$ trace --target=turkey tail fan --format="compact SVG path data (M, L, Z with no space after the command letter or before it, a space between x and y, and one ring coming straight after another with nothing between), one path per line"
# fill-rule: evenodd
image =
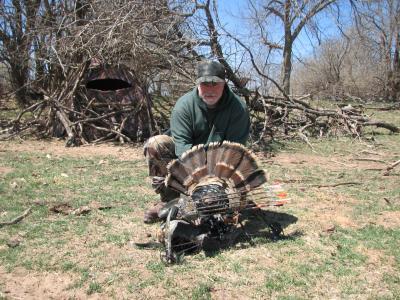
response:
M256 160L254 156L249 150L245 149L245 152L240 162L236 167L233 173L230 178L230 179L235 187L242 183L243 182L258 169L258 166Z
M259 169L252 173L245 179L239 182L235 187L236 189L241 190L249 191L261 185L267 181L266 175L264 171Z
M187 186L188 186L194 183L194 180L191 174L192 170L185 168L181 161L176 159L176 160L171 161L167 166L168 174L165 181L167 186L168 186L182 193L187 194Z
M182 155L181 159L176 159L170 162L167 166L168 174L166 180L166 185L182 193L187 194L188 187L198 182L207 175L206 154L203 145L198 145L187 151Z
M166 185L167 186L177 191L186 195L188 195L188 190L186 186L184 185L170 174L166 177L165 183Z
M209 144L207 150L206 154L207 164L208 175L215 176L215 170L217 162L223 157L224 149L222 146L219 142L214 142Z
M181 158L181 162L185 169L191 171L191 175L195 183L197 183L204 177L208 174L207 166L206 161L207 159L205 150L203 144L195 146L189 150L184 153Z
M168 175L170 175L177 180L177 181L182 183L186 181L191 181L193 180L192 175L192 170L184 166L181 161L177 160L174 160L167 165Z
M203 185L209 180L217 182L223 181L226 185L235 190L246 192L261 185L266 182L266 176L263 170L259 169L254 155L241 144L224 141L222 144L216 143L211 143L206 150L204 145L198 145L187 151L182 155L181 159L177 159L169 163L167 167L168 171L168 175L166 179L166 185L179 191L186 194L194 190L199 183Z
M223 151L222 155L218 159L215 168L215 176L225 179L229 179L235 171L239 164L241 163L246 152L247 151L245 147L238 143L224 142L221 146L221 150Z
M252 152L246 149L245 148L245 153L240 163L236 168L236 170L240 171L243 176L243 177L247 178L253 171L258 169L258 167L255 156L254 155Z

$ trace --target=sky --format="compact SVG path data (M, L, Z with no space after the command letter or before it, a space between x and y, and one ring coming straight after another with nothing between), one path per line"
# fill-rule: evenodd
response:
M217 2L220 19L229 31L245 38L252 35L249 32L249 28L246 24L247 22L246 17L248 10L247 0L218 0ZM300 34L294 45L294 51L295 57L305 58L313 55L316 48L318 48L319 42L312 34L303 30ZM332 12L327 10L326 12L316 16L320 27L320 35L322 39L338 37L340 34L335 20L335 16ZM338 3L342 14L341 18L342 22L349 23L351 16L351 10L347 1L343 0L339 0ZM273 26L268 31L274 41L282 41L283 32Z

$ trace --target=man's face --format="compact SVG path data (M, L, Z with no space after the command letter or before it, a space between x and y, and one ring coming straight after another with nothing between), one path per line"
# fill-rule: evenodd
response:
M199 95L206 104L210 107L215 107L221 97L223 93L225 82L211 83L206 82L198 84L198 89Z

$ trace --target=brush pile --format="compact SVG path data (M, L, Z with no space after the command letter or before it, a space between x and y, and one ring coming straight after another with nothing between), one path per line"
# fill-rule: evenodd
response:
M363 129L368 126L373 126L386 129L393 133L399 133L400 129L396 126L392 124L372 118L365 113L366 108L361 104L357 105L343 104L337 104L335 108L320 108L312 105L312 95L306 95L298 98L288 97L278 97L261 95L254 91L252 98L249 101L249 106L253 116L253 131L260 132L257 142L262 140L266 136L276 136L278 135L291 137L296 136L308 142L306 137L322 137L329 136L350 135L354 137L361 137L363 134Z
M16 135L22 136L34 134L39 137L57 137L66 139L66 146L78 146L84 144L115 140L121 143L146 140L152 133L152 125L151 104L147 89L140 84L133 72L123 65L116 66L83 64L77 69L71 69L65 81L52 92L40 91L41 100L20 112L17 118L3 125L0 137L8 139Z

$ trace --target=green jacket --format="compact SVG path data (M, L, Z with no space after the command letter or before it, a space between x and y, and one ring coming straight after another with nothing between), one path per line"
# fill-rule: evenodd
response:
M211 142L215 142L230 141L245 144L249 135L250 122L249 115L246 104L226 86L225 87L223 94L216 107L212 109L208 108L198 94L197 87L180 98L177 102L172 112L170 123L171 132L175 145L175 154L179 157L187 150L192 148L192 146L200 144L207 144Z

